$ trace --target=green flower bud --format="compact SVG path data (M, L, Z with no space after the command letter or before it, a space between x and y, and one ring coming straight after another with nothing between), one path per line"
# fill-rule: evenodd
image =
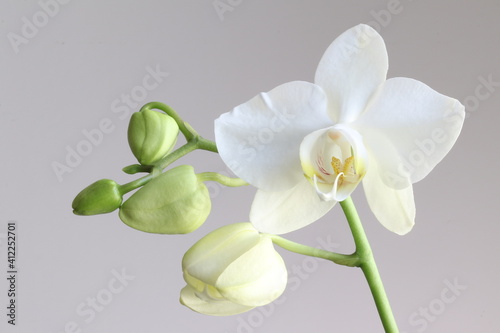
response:
M102 179L95 182L84 189L76 196L72 203L73 213L77 215L92 215L108 213L113 211L120 207L122 200L122 195L119 190L120 185L115 182L115 181L107 179Z
M193 167L189 165L182 165L168 171L153 179L124 202L120 209L119 215L121 220L130 227L146 232L162 234L183 234L191 232L200 227L209 215L211 208L211 202L207 188L195 173Z
M147 109L134 113L131 118L128 129L128 137L129 145L134 155L141 164L146 165L150 165L162 158L171 151L175 144L178 136L179 128L175 120L166 114Z

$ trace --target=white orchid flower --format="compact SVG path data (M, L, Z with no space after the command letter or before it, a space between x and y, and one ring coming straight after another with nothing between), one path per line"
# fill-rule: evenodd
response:
M287 284L287 269L281 256L275 251L270 235L261 234L249 223L237 223L222 227L208 234L192 246L185 254L182 261L182 268L187 286L182 289L180 302L195 311L205 314L219 316L238 314L249 310L257 306L265 305L272 302L282 294Z
M337 202L346 199L361 181L370 207L379 221L388 229L398 234L406 234L414 225L415 211L412 184L424 178L449 151L460 133L465 114L463 105L455 99L440 94L421 82L407 78L387 78L388 58L384 41L374 29L363 24L347 30L329 45L318 66L314 84L300 81L286 83L266 93L262 93L215 120L215 136L221 158L236 175L258 188L249 218L259 231L280 234L296 230L314 222L328 212Z

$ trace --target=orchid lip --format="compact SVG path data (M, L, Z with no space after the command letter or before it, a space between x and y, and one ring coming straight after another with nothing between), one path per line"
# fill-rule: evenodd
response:
M364 155L364 147L358 133L344 125L337 125L333 127L314 132L305 138L301 146L301 160L304 174L315 188L318 195L322 200L327 201L333 200L338 201L344 200L355 188L363 178L365 171L363 160Z

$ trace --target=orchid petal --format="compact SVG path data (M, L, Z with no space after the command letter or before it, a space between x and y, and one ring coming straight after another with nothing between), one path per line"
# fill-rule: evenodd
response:
M282 234L297 230L310 224L317 220L327 213L336 203L336 201L322 201L318 196L314 188L304 176L302 181L292 188L286 191L273 192L258 190L252 205L250 215L250 220L256 229L262 232L273 234Z
M285 289L287 282L287 269L282 258L276 251L273 246L272 240L264 235L261 235L261 241L255 246L232 262L219 277L216 284L217 288L220 292L227 300L250 306L260 306L265 305L273 301L281 295Z
M395 189L401 189L424 178L443 158L450 150L457 139L462 127L465 115L464 108L460 102L437 92L421 82L407 78L393 78L386 81L373 104L353 125L363 134L365 144L368 150L377 160L380 175L385 184Z
M180 299L180 303L188 307L192 310L203 314L217 316L223 316L239 314L250 310L255 307L242 305L225 300L211 301L209 302L202 299L196 295L196 290L188 285L181 290Z
M335 39L326 51L321 60L316 71L315 82L324 89L328 97L328 111L331 118L335 123L348 123L354 121L363 110L377 89L386 79L388 67L388 57L384 41L376 31L368 25L360 24L348 30Z
M258 243L260 238L258 233L250 223L235 223L224 227L224 237L221 237L221 231L210 233L201 239L186 252L182 260L182 268L184 272L189 272L189 276L214 286L219 276L226 268L228 262L232 262L238 258L241 254L246 252ZM232 251L226 251L229 246ZM210 260L210 258L216 258L219 260Z
M403 235L409 232L413 228L415 217L415 206L413 194L413 189L411 184L406 188L397 190L385 185L378 171L374 161L370 159L370 168L365 176L363 180L363 186L368 203L372 211L380 223L389 230L399 235Z
M300 164L299 153L299 145L303 138L312 131L332 125L331 121L326 114L326 97L321 88L311 83L296 81L281 85L266 93L262 93L249 101L235 108L231 112L221 115L215 122L215 135L219 153L226 165L239 177L260 189L278 191L290 189L304 177Z

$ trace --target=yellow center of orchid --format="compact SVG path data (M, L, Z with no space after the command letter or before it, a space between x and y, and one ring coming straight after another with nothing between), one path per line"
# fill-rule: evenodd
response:
M336 128L332 128L315 132L310 135L305 137L301 145L300 156L301 164L304 174L314 187L321 200L328 201L332 200L343 201L352 192L362 179L365 174L365 163L366 153L360 137L356 132L350 131L339 126L340 130Z
M345 159L344 163L341 162L341 160L333 156L332 155L331 164L334 171L338 178L338 184L340 187L346 178L349 181L357 180L359 177L356 172L354 161L354 156L351 156Z

